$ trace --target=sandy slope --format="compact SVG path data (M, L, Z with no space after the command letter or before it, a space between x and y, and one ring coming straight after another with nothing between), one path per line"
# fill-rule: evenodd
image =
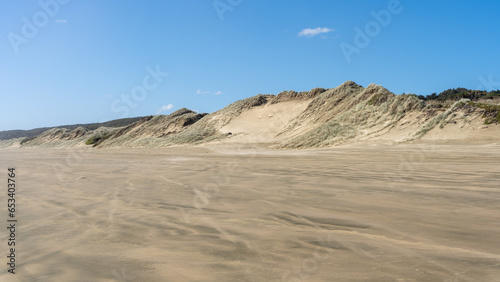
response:
M273 104L266 104L262 106L251 108L235 118L231 122L220 129L221 132L230 132L236 136L227 140L228 142L265 143L271 143L280 141L290 137L290 135L284 135L278 136L290 123L296 117L305 110L311 100L304 101L289 101Z
M500 191L499 145L406 145L342 146L330 149L293 151L272 151L244 149L237 146L154 149L6 149L0 150L0 167L16 166L18 173L19 228L18 233L18 272L14 279L3 270L0 274L0 281L464 281L500 281ZM1 231L0 242L6 242L7 234ZM0 220L5 223L7 212L1 211ZM7 254L6 244L2 243L1 252Z

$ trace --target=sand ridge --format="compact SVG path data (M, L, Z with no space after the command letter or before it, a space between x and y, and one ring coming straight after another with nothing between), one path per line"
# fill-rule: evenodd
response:
M182 145L199 145L213 143L244 143L267 144L269 148L300 149L326 147L359 142L383 143L387 142L400 143L424 140L439 142L479 143L486 144L499 141L500 131L500 106L496 105L494 100L478 100L474 102L467 99L445 101L440 104L419 99L416 95L396 95L380 85L372 84L365 88L350 80L337 87L329 89L317 88L305 92L285 91L277 95L261 94L235 102L220 110L209 114L199 114L184 108L169 115L159 115L146 117L127 126L119 128L103 127L94 130L54 128L34 137L0 141L0 147L57 147L62 148L84 146L92 146L100 148L141 147L164 147Z

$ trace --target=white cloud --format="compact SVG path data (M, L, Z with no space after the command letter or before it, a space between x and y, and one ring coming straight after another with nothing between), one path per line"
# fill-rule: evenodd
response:
M335 29L325 28L327 27L320 28L322 27L319 27L315 28L308 28L304 29L298 33L298 36L301 37L305 36L306 37L313 37L320 34L325 34L330 32L335 31Z
M201 89L198 89L196 92L196 94L201 94L199 95L204 94L209 94L210 92L209 91L205 91Z
M196 92L196 94L203 95L210 94L217 95L221 95L222 93L221 91L217 91L213 93L209 92L211 91L207 91L200 89L199 88Z
M175 106L171 104L167 104L169 105L163 105L156 114L159 114L166 111L170 110Z

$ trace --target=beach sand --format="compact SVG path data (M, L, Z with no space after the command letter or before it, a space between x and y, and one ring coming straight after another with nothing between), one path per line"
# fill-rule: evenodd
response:
M0 275L0 281L500 281L500 145L458 145L408 144L394 146L365 144L310 150L269 150L244 147L176 147L161 149L28 149L0 149L2 175L2 207L7 205L7 167L15 167L17 184L16 275L9 274L5 262ZM0 252L7 263L9 230L0 233ZM5 207L0 213L0 220L7 226L8 213Z

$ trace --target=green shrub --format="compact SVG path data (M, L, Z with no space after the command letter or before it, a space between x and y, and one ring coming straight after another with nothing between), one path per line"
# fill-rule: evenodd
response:
M22 145L30 141L35 139L37 137L35 136L31 137L28 137L23 139L20 143L20 145Z
M500 122L500 105L485 104L472 102L468 102L467 105L474 107L483 109L484 111L483 118L485 118L485 124L492 124L494 123L499 124Z
M112 136L112 134L110 133L107 133L103 134L95 135L86 140L85 144L88 145L93 145L93 147L95 147L102 143L104 141Z

